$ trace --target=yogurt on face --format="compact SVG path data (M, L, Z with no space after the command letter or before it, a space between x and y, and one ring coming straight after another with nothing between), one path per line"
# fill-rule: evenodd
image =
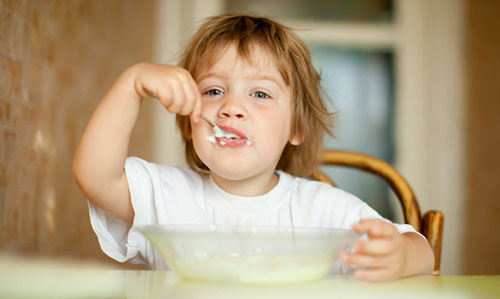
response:
M208 141L213 144L217 143L216 142L215 136L213 135L209 135L211 136L207 136L206 139Z

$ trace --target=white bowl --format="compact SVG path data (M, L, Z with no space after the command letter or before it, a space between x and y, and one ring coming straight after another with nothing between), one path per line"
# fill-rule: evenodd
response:
M267 284L308 282L318 280L326 275L340 252L360 236L353 231L347 230L320 228L301 228L258 226L242 226L212 225L180 225L144 226L139 229L162 254L170 266L185 279L190 279L224 283L244 283Z

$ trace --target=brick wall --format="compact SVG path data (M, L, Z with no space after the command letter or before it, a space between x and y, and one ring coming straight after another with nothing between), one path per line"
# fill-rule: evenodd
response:
M36 255L107 259L102 254L89 224L86 201L79 191L71 176L71 163L74 152L87 121L98 102L120 73L128 66L139 61L149 61L153 60L154 38L154 1L86 0L57 1L39 0L0 0L0 252ZM132 149L146 157L151 147L147 137L151 127L147 122L141 124L134 134L134 139L141 148Z

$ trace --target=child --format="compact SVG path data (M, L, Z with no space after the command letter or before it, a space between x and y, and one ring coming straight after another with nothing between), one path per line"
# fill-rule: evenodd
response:
M356 244L354 252L342 254L342 262L356 266L355 277L365 280L387 280L414 275L431 273L433 265L432 251L424 238L408 225L393 225L356 197L326 184L306 179L317 166L324 132L330 132L331 117L322 98L319 76L312 65L308 48L290 29L266 18L243 15L223 15L209 18L200 28L186 48L180 66L140 63L129 68L122 74L100 103L89 122L75 156L73 170L77 182L89 201L91 221L103 251L115 260L146 264L153 269L166 269L166 263L137 230L137 226L155 224L217 224L349 228L368 234L369 239ZM186 146L186 157L190 169L150 163L135 157L127 158L129 139L143 99L153 93L169 112L177 114L177 123ZM214 138L211 127L199 118L205 116L227 131L238 135L240 139Z

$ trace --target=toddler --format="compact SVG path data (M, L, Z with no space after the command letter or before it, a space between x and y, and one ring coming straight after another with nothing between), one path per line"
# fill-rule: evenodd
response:
M352 228L361 233L367 233L369 239L355 244L353 253L343 253L341 259L344 264L356 266L354 277L365 280L388 280L414 275L431 273L433 266L433 254L426 240L410 226L392 224L356 197L324 183L307 179L318 165L324 133L331 133L331 114L327 111L320 85L320 77L313 66L307 46L287 27L263 17L244 15L223 15L210 18L200 27L186 47L179 66L145 63L134 64L122 74L104 97L91 117L75 156L73 166L74 177L89 201L91 224L105 253L116 260L144 264L153 269L167 269L161 256L137 230L137 226L157 224L217 224L304 227ZM151 163L136 157L127 157L129 139L143 100L152 94L170 113L174 113L185 144L187 168ZM210 126L200 119L202 115L238 138L215 137Z

